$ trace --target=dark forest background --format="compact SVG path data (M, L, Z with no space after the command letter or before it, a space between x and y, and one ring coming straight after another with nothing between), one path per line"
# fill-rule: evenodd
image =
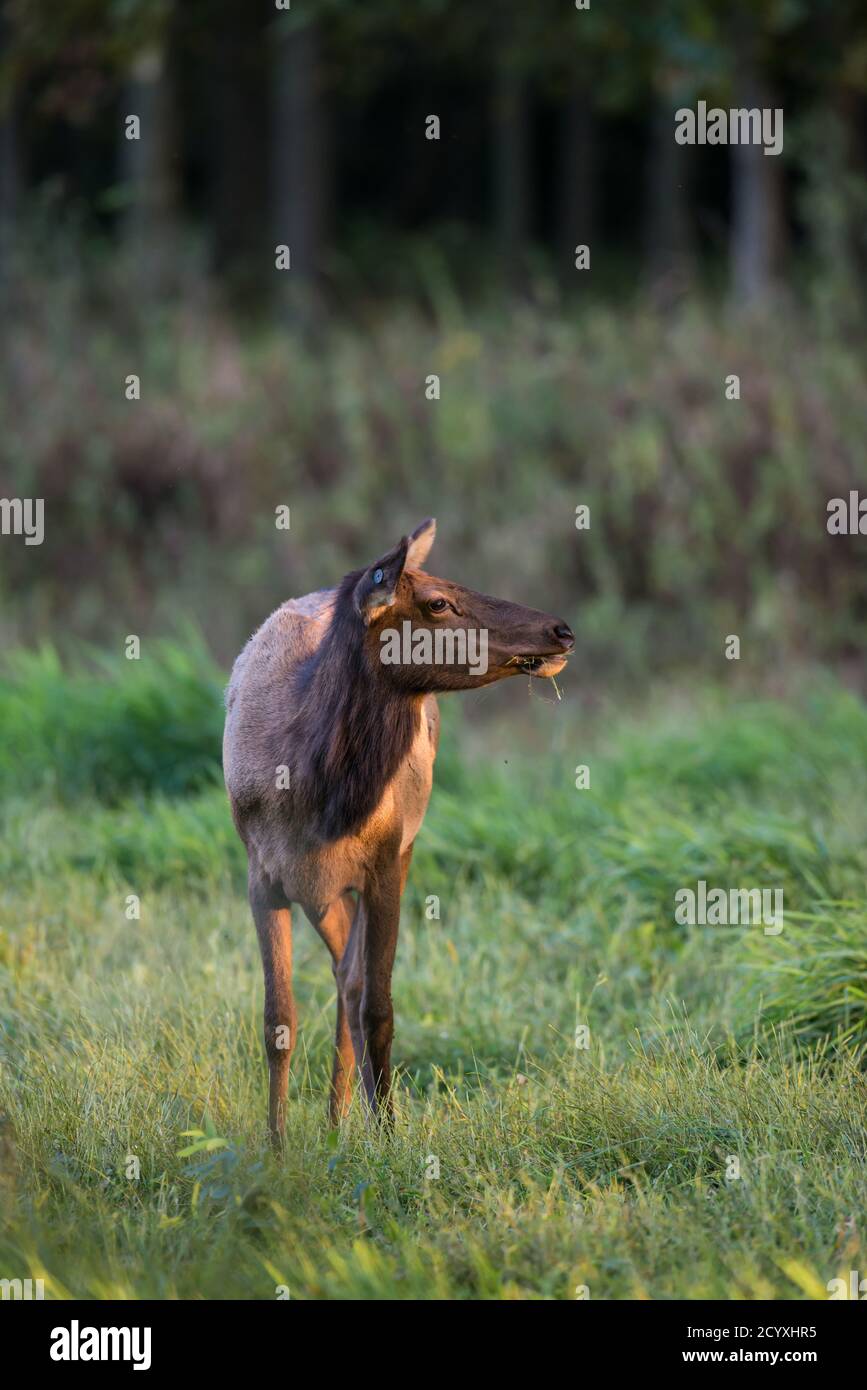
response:
M801 251L827 256L830 209L817 206L823 188L864 177L867 128L867 13L855 0L780 0L602 5L578 11L570 4L461 6L450 0L380 0L364 8L338 0L297 0L294 7L229 0L73 0L61 7L9 0L4 5L0 163L5 221L13 224L30 210L75 213L90 232L125 240L165 287L178 269L178 237L193 227L226 287L268 303L274 295L268 250L273 239L291 243L296 277L313 276L322 292L340 296L352 271L367 291L402 288L415 264L396 266L389 253L397 241L435 235L461 285L521 286L541 255L570 287L574 286L573 245L589 242L610 283L634 290L637 276L673 275L680 291L690 271L717 272L742 298L764 292ZM702 98L712 105L785 109L785 158L742 147L681 148L673 141L673 112ZM838 187L839 253L864 255L863 212L851 187ZM123 118L130 111L142 117L140 140L123 139ZM429 113L442 121L439 140L424 138Z

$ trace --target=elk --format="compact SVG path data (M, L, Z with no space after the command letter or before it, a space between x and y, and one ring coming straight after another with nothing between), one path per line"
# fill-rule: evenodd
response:
M471 590L422 570L436 533L430 518L372 565L348 574L338 586L284 602L253 635L235 662L227 690L223 756L225 780L235 825L247 851L249 900L259 940L265 980L264 1037L269 1073L269 1134L276 1149L282 1148L290 1064L297 1033L292 984L291 906L299 905L330 951L337 992L336 1039L329 1108L330 1121L336 1124L349 1108L355 1074L359 1074L370 1112L391 1122L390 1060L393 1032L391 985L402 898L415 839L428 806L439 731L436 693L481 687L522 672L541 678L559 673L575 643L570 626L551 615ZM386 640L406 624L431 636L447 628L466 639L471 632L486 634L486 660L382 660ZM453 641L449 655L462 653ZM442 656L442 643L429 648Z

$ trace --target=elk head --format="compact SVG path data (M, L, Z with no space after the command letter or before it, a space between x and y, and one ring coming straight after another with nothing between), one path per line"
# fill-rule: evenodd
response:
M472 590L421 569L433 544L436 522L430 518L379 560L353 578L352 603L365 629L365 642L370 660L381 662L384 677L410 694L477 688L523 672L540 678L559 674L575 644L570 625L552 615Z

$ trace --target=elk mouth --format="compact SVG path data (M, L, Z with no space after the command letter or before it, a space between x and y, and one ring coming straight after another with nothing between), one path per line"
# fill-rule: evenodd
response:
M547 655L531 656L514 656L508 664L516 666L521 671L534 677L545 678L555 676L560 673L566 664L567 656L561 653Z

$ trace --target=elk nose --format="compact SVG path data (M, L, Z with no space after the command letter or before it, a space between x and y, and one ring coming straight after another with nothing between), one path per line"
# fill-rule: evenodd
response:
M560 622L555 624L552 631L554 638L566 648L570 647L574 645L574 635L570 627L565 622Z

